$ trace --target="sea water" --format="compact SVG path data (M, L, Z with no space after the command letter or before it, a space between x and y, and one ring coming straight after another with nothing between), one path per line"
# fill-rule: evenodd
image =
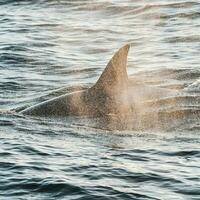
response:
M200 108L200 88L199 84L200 70L200 1L178 0L127 0L123 1L115 0L106 1L102 0L37 0L33 1L23 0L0 0L0 109L13 109L25 107L71 91L78 87L88 87L95 83L108 61L116 50L125 44L130 43L131 47L128 59L128 71L130 75L140 77L148 83L158 84L164 87L177 88L188 92L189 97L194 99L187 104ZM54 119L25 116L5 112L0 114L0 199L4 200L11 199L35 199L106 200L154 199L171 200L200 199L200 123L197 118L194 124L193 119L188 117L187 122L176 128L171 128L166 131L149 129L145 130L105 130L103 126L98 128L89 123L86 118L71 117Z

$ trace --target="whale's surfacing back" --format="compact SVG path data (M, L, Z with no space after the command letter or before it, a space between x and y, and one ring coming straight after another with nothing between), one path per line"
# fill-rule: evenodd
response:
M117 114L127 112L129 109L129 105L127 95L128 77L126 68L127 62L127 57L130 45L125 45L116 52L107 65L105 69L98 80L95 85L90 88L89 89L60 96L50 100L41 103L21 111L22 114L34 115L43 116L70 116L68 115L80 116L84 115L89 116L102 116L110 114Z
M127 71L127 58L130 46L129 45L125 45L117 51L108 63L105 69L96 83L88 89L63 95L38 104L21 111L20 113L27 115L44 116L87 116L91 119L104 119L100 120L101 124L97 126L103 127L107 129L135 129L158 128L164 129L174 125L187 123L188 115L190 115L190 119L199 119L200 115L200 109L192 108L186 101L191 99L186 98L187 94L179 90L169 89L157 86L151 86L141 81L137 82L137 78L133 76L134 80L128 78Z

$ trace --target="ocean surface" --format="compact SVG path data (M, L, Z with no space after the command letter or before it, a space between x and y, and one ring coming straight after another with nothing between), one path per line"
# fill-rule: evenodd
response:
M169 128L164 130L148 129L118 130L107 130L103 125L99 127L93 126L92 120L85 117L47 118L24 116L17 113L6 112L5 110L20 109L68 92L84 87L90 87L97 79L116 50L125 44L130 43L131 47L128 59L128 71L130 76L144 80L148 84L157 85L168 88L174 88L186 91L185 96L180 97L186 108L196 112L200 110L200 2L196 0L120 0L37 0L33 1L23 0L0 0L0 148L0 200L23 200L32 199L49 200L57 199L70 200L141 200L145 199L176 200L200 200L200 120L199 115L188 115L182 124L176 127L169 124Z

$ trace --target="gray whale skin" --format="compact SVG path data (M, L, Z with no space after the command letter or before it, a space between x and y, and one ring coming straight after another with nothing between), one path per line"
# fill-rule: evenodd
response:
M103 116L123 114L128 114L133 113L139 110L141 111L141 103L148 99L149 100L157 99L171 92L160 88L154 88L143 85L131 85L128 77L126 68L127 64L127 58L130 45L127 44L118 50L111 59L108 63L105 69L98 80L93 86L88 89L59 96L57 97L27 108L19 112L25 115L46 116Z

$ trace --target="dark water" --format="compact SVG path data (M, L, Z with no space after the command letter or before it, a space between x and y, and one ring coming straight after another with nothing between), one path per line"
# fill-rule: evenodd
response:
M0 109L9 109L27 106L73 90L78 87L87 87L94 83L101 73L114 51L126 43L131 43L128 66L129 73L144 80L149 84L159 85L169 88L179 88L186 91L187 95L181 97L188 107L199 110L200 106L200 64L200 5L198 1L174 0L167 1L163 0L112 1L96 0L77 1L50 0L24 1L0 0ZM64 119L36 118L12 114L0 113L0 199L86 199L99 199L103 200L112 199L175 199L200 199L200 121L198 117L189 116L181 126L164 131L152 130L106 131L102 127L96 128L91 125L86 118L69 117Z

